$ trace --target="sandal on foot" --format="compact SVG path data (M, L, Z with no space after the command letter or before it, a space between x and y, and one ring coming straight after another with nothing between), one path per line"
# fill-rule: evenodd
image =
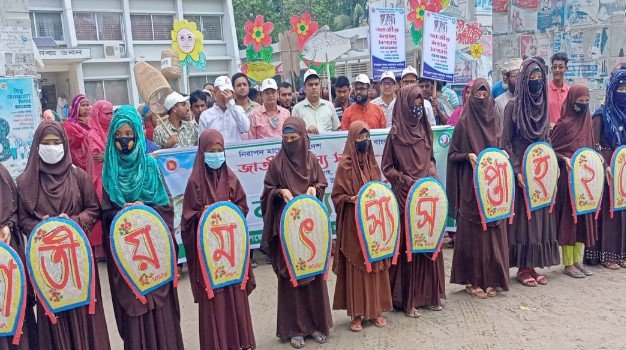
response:
M387 324L387 319L381 315L375 319L374 324L377 327L382 328L386 326Z
M426 306L426 308L432 311L442 311L443 309L444 308L440 305L430 305Z
M487 297L486 293L479 287L474 287L471 285L467 285L465 290L466 290L467 293L479 299L486 299Z
M585 278L586 276L582 272L575 268L571 269L565 269L564 268L563 273L571 277L576 278Z
M304 348L305 344L304 338L301 336L297 336L295 337L291 337L290 340L290 345L294 348L299 349Z
M405 315L410 318L417 318L421 316L417 309L415 308L413 308L409 311L411 312L406 312Z
M620 269L620 264L614 261L607 261L602 263L602 265L606 268L611 270L615 270Z
M548 284L548 280L546 276L538 274L534 269L530 271L530 275L535 279L538 284L542 285L546 285Z
M516 276L517 281L524 286L529 287L536 287L539 283L532 277L530 273L526 272L523 273Z
M622 261L620 264L621 269L622 268L625 268L626 270L626 261Z
M361 319L360 317L353 319L350 325L350 330L354 332L359 332L363 330Z
M327 336L322 333L318 331L312 333L311 336L315 342L319 344L323 344L327 342Z
M488 287L486 290L486 293L487 297L495 297L497 295L497 291L496 289L492 287Z
M582 273L586 276L592 276L594 273L588 269L582 264L579 263L578 265L575 264L574 266Z

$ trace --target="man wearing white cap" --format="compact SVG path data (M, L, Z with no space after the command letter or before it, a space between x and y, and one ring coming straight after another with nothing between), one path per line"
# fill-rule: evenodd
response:
M189 96L184 96L175 91L167 96L163 105L167 111L168 117L162 123L155 128L153 137L156 144L162 149L182 147L196 146L198 141L198 125L190 116Z
M283 122L290 116L289 110L277 105L277 97L278 86L274 79L268 78L263 81L260 89L264 103L252 111L250 115L250 131L249 133L250 139L257 139L277 137L282 137Z
M370 129L380 129L386 127L386 120L384 112L379 106L369 102L369 95L370 81L367 75L363 74L359 74L356 78L354 84L354 97L355 103L349 106L344 112L341 122L341 130L349 130L351 123L358 120L365 122Z
M401 81L400 83L401 87L407 86L415 84L418 84L418 75L417 70L413 67L409 65L403 71L401 77ZM436 121L435 116L432 105L427 99L423 98L423 104L425 113L428 121L430 125L437 125Z
M212 107L204 111L200 117L199 133L201 134L205 129L214 129L220 131L224 138L225 142L236 142L242 140L242 134L248 132L250 127L250 121L242 107L235 104L234 97L234 89L232 85L231 79L226 76L220 76L214 81L213 96L217 102Z
M309 69L304 74L304 86L306 98L293 107L292 115L301 118L305 121L307 128L307 133L319 134L321 132L334 131L340 129L340 121L337 115L334 105L330 102L321 98L321 78L315 70Z
M385 114L386 120L386 127L391 127L393 110L396 100L396 80L393 72L389 71L385 71L381 76L380 84L381 88L381 96L371 101L374 104L382 108Z
M495 99L495 105L496 115L498 118L501 131L503 124L504 112L506 106L514 97L514 95L517 79L523 60L519 58L506 61L504 68L506 72L503 77L503 81L507 81L508 89L504 94L502 94Z

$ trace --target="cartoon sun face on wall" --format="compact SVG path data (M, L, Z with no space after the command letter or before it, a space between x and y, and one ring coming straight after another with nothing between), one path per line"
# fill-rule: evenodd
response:
M178 53L180 64L191 63L197 66L199 64L203 65L205 60L205 56L203 52L203 34L198 30L195 22L190 22L186 20L175 20L173 28L171 32L172 42L172 48Z

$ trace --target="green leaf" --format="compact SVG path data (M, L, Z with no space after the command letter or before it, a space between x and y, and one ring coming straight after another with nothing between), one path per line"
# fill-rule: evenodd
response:
M418 32L418 30L415 30L414 26L411 26L411 28L410 32L413 44L417 46L418 45L419 45L422 39L423 34L423 30L421 28Z

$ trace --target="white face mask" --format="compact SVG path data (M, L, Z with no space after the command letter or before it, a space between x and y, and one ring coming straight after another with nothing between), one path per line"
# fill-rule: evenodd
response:
M40 144L38 153L42 161L48 164L57 164L64 156L64 149L63 144L55 145L48 145Z

